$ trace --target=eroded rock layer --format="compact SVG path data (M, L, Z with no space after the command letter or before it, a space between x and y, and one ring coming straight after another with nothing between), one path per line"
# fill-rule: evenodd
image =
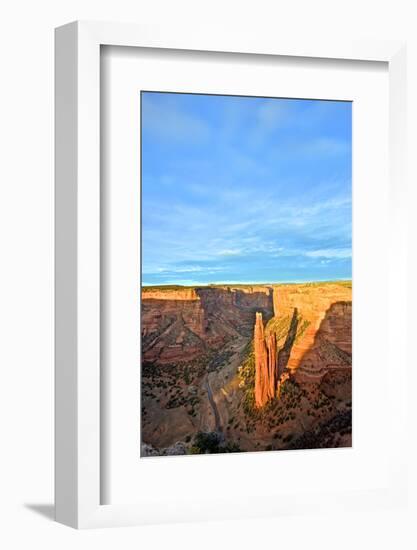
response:
M279 331L286 321L289 328L277 335L279 352L278 364L280 372L286 369L297 375L298 379L319 378L329 370L333 368L351 367L352 339L352 289L349 283L336 283L316 284L282 285L274 287L274 319L269 323L267 330Z
M144 363L167 364L174 364L191 361L225 345L229 340L241 336L251 337L256 310L262 312L267 320L273 315L273 292L271 287L205 287L200 288L173 290L144 289L142 293L142 355Z

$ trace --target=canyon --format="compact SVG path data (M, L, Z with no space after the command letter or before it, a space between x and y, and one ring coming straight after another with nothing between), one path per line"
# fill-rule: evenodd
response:
M254 285L214 285L202 287L146 287L142 288L141 317L142 321L141 422L142 456L166 455L200 452L225 452L351 445L352 285L348 282ZM212 434L217 446L201 448L202 434Z
M273 316L273 289L266 287L203 287L201 288L166 290L145 289L142 293L142 354L144 362L153 362L160 365L188 361L202 357L212 350L219 349L232 339L251 336L255 311L262 312L267 319Z

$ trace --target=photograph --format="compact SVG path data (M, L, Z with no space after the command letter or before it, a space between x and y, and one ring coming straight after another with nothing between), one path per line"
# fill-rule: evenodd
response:
M141 294L138 298L141 322L140 391L140 457L341 448L352 445L352 102L321 99L265 97L150 91L140 92L141 132L141 208Z

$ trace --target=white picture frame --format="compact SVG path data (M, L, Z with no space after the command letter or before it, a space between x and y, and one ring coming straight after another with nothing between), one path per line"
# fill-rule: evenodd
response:
M161 517L168 521L183 520L174 500L167 498L166 509L160 518L152 506L147 510L131 504L121 505L101 504L100 447L101 417L100 388L100 46L105 45L289 56L294 57L388 62L389 77L390 191L393 198L389 251L396 278L406 281L405 250L395 244L406 241L404 153L406 149L405 65L405 43L390 41L344 41L328 43L324 41L296 40L291 44L275 36L255 33L251 35L219 29L214 36L210 29L198 28L176 29L107 23L74 22L56 29L56 364L56 495L56 521L78 528L128 525L161 521ZM335 496L313 494L300 500L295 497L271 507L271 513L277 514L293 508L306 512L311 505L317 509L357 507L359 500L364 507L379 502L385 505L399 504L405 497L407 480L404 465L406 461L402 429L399 428L397 459L385 491ZM400 390L392 399L398 410L398 420L405 420L401 389L405 392L407 359L405 341L397 357L397 383ZM405 318L405 287L396 301L388 304L389 316ZM222 505L221 501L212 504L213 517L221 517ZM235 514L225 513L225 517L239 517L238 508ZM210 517L210 505L205 513Z

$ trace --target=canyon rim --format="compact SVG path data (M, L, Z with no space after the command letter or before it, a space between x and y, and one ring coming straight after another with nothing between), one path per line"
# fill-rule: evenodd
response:
M346 101L307 100L159 92L141 92L141 297L140 419L141 457L348 447L352 446L352 392L351 103Z

